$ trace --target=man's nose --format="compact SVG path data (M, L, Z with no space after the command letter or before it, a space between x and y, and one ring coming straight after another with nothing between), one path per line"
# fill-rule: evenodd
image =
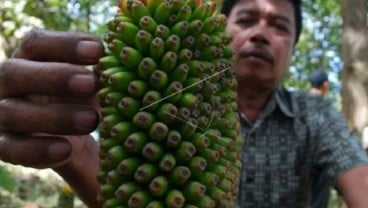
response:
M250 41L255 43L268 45L270 42L270 32L266 24L267 23L261 22L259 23L253 27L253 30L250 35Z

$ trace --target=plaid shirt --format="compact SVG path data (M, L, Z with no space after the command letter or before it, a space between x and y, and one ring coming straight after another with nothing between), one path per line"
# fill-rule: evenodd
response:
M240 181L239 198L239 207L244 208L297 208L308 207L311 194L311 184L317 177L321 177L333 185L339 175L352 168L362 165L368 164L368 160L356 137L347 130L346 122L327 99L320 96L316 96L303 92L290 92L280 87L275 92L255 123L251 124L242 113L241 118L241 134L245 141L242 158L243 162L242 176Z

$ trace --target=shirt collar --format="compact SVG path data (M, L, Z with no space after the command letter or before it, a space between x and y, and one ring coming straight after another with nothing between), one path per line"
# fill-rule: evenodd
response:
M257 127L260 122L266 117L271 114L274 110L278 108L285 116L293 118L295 117L295 113L293 112L296 112L295 108L295 104L293 103L292 94L289 92L283 87L279 86L274 91L270 99L263 110L254 124L255 125L251 124L244 114L240 112L240 117L250 125L250 126Z
M283 113L287 116L292 118L295 117L295 112L293 108L293 101L291 93L287 91L284 87L278 86L275 91L274 98L276 102L277 105L281 111Z

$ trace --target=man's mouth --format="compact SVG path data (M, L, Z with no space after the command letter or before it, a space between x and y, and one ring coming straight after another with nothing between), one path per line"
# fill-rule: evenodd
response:
M274 59L272 55L266 50L262 49L247 49L240 51L240 52L239 56L245 58L256 59L260 59L270 63L273 63Z

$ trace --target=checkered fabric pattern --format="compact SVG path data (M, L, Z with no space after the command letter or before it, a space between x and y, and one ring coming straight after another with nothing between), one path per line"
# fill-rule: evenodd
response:
M243 114L241 114L241 132L245 142L242 156L243 168L240 183L238 206L242 208L301 208L308 207L311 194L311 184L318 176L333 184L339 175L352 168L362 165L368 164L367 156L361 147L356 137L347 130L346 123L339 112L337 112L328 99L303 92L292 92L280 87L276 91L256 122L251 124Z

